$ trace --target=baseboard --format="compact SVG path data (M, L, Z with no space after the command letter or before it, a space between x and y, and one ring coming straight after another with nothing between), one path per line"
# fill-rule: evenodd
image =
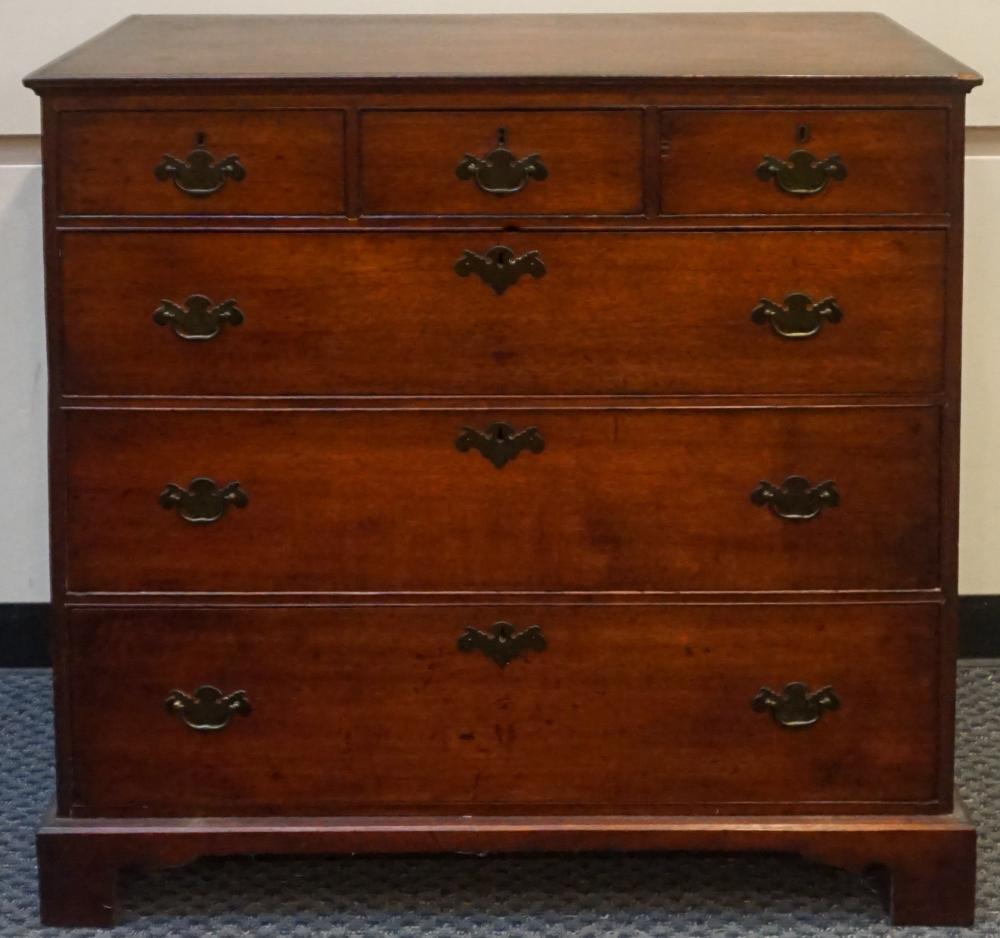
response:
M0 668L50 667L50 659L48 647L50 608L48 603L0 603ZM1000 658L1000 595L960 596L959 609L959 656L963 658Z
M51 662L49 651L50 617L50 603L0 603L0 668L23 667L49 667Z
M977 595L959 597L959 656L965 658L1000 658L1000 595Z

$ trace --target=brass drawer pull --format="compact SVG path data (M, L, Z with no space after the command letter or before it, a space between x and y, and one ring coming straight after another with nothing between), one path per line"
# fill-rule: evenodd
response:
M529 650L544 651L547 647L547 642L539 625L532 625L518 633L513 624L501 620L492 626L489 635L470 626L458 639L457 646L459 650L465 652L480 651L501 667L505 667L510 661Z
M799 729L811 726L817 722L825 710L833 711L840 708L840 700L831 685L810 693L806 684L798 682L786 684L783 692L779 694L766 687L761 688L752 700L752 709L757 712L770 711L775 721L784 728Z
M249 503L248 495L241 487L239 482L232 482L221 488L210 478L200 477L192 480L187 489L172 483L167 484L159 496L159 503L165 509L177 509L179 516L191 523L201 524L214 522L223 516L230 505L244 509Z
M470 427L466 426L455 441L456 448L461 452L467 452L474 447L498 469L503 467L524 449L539 455L545 447L545 442L536 427L530 427L517 432L507 423L497 422L490 425L485 433Z
M507 132L504 127L497 130L497 145L482 158L466 153L454 171L460 180L473 179L482 191L499 196L507 195L520 191L530 179L541 181L548 177L548 171L537 153L518 159L507 147Z
M814 303L808 295L801 293L793 293L785 296L784 306L766 298L762 299L752 311L751 316L752 321L761 325L769 323L774 333L784 338L795 339L805 339L818 334L825 322L839 323L844 316L835 298L829 297Z
M503 294L507 288L517 282L523 275L528 274L537 279L545 275L546 269L538 251L530 251L520 256L516 256L514 250L502 245L498 245L491 248L482 255L466 249L453 267L458 276L466 277L473 273L477 275L499 295Z
M239 181L245 178L246 170L236 155L231 155L217 161L206 147L206 134L199 132L196 136L196 145L184 161L166 153L162 162L154 168L154 175L161 181L172 180L177 189L192 197L201 198L206 197L222 188L228 179Z
M224 325L237 326L242 324L245 317L233 298L214 306L209 298L198 293L185 299L183 307L168 300L162 300L160 305L153 314L153 321L160 326L170 325L176 335L185 340L201 341L211 339L219 335Z
M830 180L844 180L847 176L847 168L836 154L821 160L805 149L795 149L785 161L770 155L765 156L756 169L756 176L763 181L774 180L777 186L784 191L794 195L805 196L821 192Z
M767 505L776 516L791 520L809 520L819 515L825 507L837 507L840 503L839 491L833 481L825 481L812 486L806 478L799 476L788 476L779 487L763 480L751 494L751 501L758 506Z
M251 707L245 691L240 690L224 696L218 688L207 684L198 688L191 696L179 690L172 691L164 701L167 712L179 716L187 726L199 731L209 731L220 730L227 726L233 714L250 715Z

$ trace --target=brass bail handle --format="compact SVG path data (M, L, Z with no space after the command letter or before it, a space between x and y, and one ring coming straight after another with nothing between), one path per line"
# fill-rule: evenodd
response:
M457 178L464 180L474 180L481 191L498 196L510 195L523 189L531 179L540 182L547 178L548 170L537 152L518 158L507 146L508 130L500 126L497 130L497 144L482 157L467 152L455 168Z

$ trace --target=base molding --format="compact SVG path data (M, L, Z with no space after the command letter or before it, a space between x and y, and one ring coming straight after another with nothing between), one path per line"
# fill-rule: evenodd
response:
M148 869L184 865L200 857L244 854L485 853L608 851L773 852L798 854L806 858L860 873L873 869L883 870L891 921L898 925L972 925L975 916L976 834L960 805L953 814L928 816L712 817L589 816L585 817L422 817L65 819L48 813L37 835L41 921L44 925L103 927L116 922L118 871L127 868Z

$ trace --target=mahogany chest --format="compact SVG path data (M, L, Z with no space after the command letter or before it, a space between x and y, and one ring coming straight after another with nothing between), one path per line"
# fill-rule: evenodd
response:
M964 96L980 77L887 19L872 14L406 17L133 17L26 79L43 98L58 797L38 836L42 918L47 924L110 924L118 869L180 863L205 854L561 850L778 850L889 874L896 923L968 923L974 911L975 834L952 798Z

